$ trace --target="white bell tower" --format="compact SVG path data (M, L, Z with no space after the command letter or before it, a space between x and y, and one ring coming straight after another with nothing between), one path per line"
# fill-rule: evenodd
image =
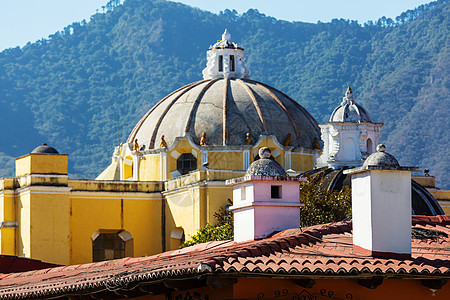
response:
M204 79L227 78L250 78L250 72L246 66L244 60L245 50L232 41L231 43L231 35L226 28L222 35L222 39L212 46L211 45L207 53L207 66L202 72Z
M364 160L372 153L375 152L375 147L379 142L381 138L381 128L384 123L373 123L367 111L361 106L357 104L351 88L349 86L341 103L333 112L328 123L320 126L324 145L323 151L317 161L317 167L322 167L326 166L338 169L345 167L357 167L362 165Z

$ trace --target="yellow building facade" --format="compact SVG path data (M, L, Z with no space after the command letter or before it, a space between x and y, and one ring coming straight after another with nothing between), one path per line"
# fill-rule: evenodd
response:
M67 265L128 256L146 256L178 248L185 237L192 235L208 222L214 224L214 213L228 204L228 199L232 199L232 188L224 184L227 179L243 176L249 163L254 161L254 155L261 146L269 146L277 155L275 159L282 164L299 157L302 169L313 168L315 153L292 153L292 147L284 147L271 136L265 136L253 145L234 147L228 151L224 147L198 146L188 138L179 138L173 146L149 153L132 150L133 144L123 144L119 155L113 157L112 166L117 165L122 176L127 176L128 159L133 162L129 177L124 180L77 180L68 178L68 154L33 152L18 158L16 162L16 177L0 179L0 253L28 257L48 262ZM96 238L103 234L115 234L123 240L124 248L121 253L112 254L96 259L94 245ZM201 159L196 169L186 174L173 178L172 174L176 167L177 162L175 158L179 153L195 153L197 158L208 157L209 167L200 167ZM104 253L115 248L105 246ZM229 157L225 164L219 157ZM52 148L46 145L37 148ZM102 175L108 174L107 168Z

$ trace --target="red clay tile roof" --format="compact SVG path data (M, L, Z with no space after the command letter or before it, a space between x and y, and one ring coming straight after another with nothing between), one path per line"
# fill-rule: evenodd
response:
M283 231L265 239L240 243L229 241L207 243L148 257L131 258L80 265L67 266L22 273L0 274L0 299L48 297L60 295L65 293L76 294L94 293L102 291L115 290L125 287L129 288L143 282L151 283L166 279L184 277L197 277L201 274L234 273L235 277L243 274L255 276L265 273L273 274L312 275L316 277L357 277L362 274L388 277L429 278L450 278L450 216L413 216L413 229L419 233L438 233L432 238L412 239L412 255L411 259L377 258L353 251L351 221L315 226L303 229L292 229Z

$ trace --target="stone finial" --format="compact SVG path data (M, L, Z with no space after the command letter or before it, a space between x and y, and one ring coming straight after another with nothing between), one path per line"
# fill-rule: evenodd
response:
M385 152L386 150L386 146L383 144L378 144L376 148L377 152Z
M247 131L245 140L247 145L250 145L252 143L250 133L248 132Z
M224 32L222 35L222 41L226 41L224 40L230 41L231 39L231 35L227 30L226 28Z
M260 158L270 158L271 156L271 150L267 147L264 147L260 148L258 153Z
M165 142L165 137L163 134L161 137L160 148L168 147L166 140Z
M353 97L353 93L351 87L349 86L345 94L345 95L347 98L351 98Z
M207 140L206 137L206 132L203 132L200 140L200 145L206 145Z

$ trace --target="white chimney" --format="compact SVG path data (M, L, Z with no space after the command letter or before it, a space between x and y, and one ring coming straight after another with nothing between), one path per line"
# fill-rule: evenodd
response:
M419 169L415 167L401 167L396 159L390 154L385 152L386 147L381 144L377 146L377 151L369 156L362 167L343 171L346 174L352 174L352 203L353 237L354 252L373 256L396 257L406 258L411 256L411 173Z
M269 148L265 147L260 149L259 154L261 158L250 165L244 177L229 180L225 183L233 186L233 205L231 208L234 212L234 240L238 242L264 238L275 232L287 229L300 227L300 207L304 205L300 203L299 192L299 181L305 181L307 178L288 177L285 171L277 161L270 159L271 154Z

